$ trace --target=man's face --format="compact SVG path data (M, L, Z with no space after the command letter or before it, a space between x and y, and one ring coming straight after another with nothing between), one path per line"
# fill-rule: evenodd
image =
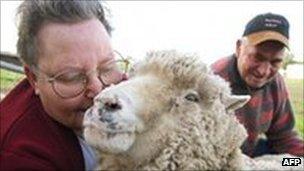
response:
M237 64L238 70L242 78L247 84L249 87L256 88L260 88L272 79L277 72L281 65L284 52L284 45L276 41L269 41L263 42L257 45L251 45L247 44L246 40L242 41L239 41L237 45L236 55L237 57Z
M38 67L46 74L51 77L59 73L64 73L72 68L80 71L87 72L94 70L106 68L110 61L114 61L113 52L108 34L101 22L96 19L92 19L81 22L71 24L61 23L48 23L44 24L37 34L37 38L39 47L39 56ZM76 130L80 130L82 126L82 122L84 113L87 108L92 105L94 96L104 88L104 86L98 78L96 74L92 74L88 77L88 81L83 93L71 98L62 98L54 90L51 83L43 79L38 79L45 76L38 74L37 78L34 85L36 91L39 95L45 110L52 118L70 128ZM68 74L64 77L68 79L75 76L72 74Z

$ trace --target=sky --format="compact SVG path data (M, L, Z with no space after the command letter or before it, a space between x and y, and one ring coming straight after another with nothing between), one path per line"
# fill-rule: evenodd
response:
M108 14L110 22L114 29L112 33L112 43L115 49L119 51L124 55L133 57L136 60L142 59L147 51L153 50L172 49L187 53L197 53L205 63L210 64L220 58L232 54L235 49L235 44L238 38L240 38L248 21L258 14L268 12L277 13L285 16L290 21L290 51L295 54L296 60L303 61L303 1L140 1L106 1L106 5L110 12ZM1 51L16 53L17 30L15 16L16 8L20 3L20 1L1 1Z

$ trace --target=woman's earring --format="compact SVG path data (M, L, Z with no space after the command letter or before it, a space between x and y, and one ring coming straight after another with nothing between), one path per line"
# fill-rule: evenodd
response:
M35 94L38 95L39 95L39 90L37 89L35 89Z
M35 86L34 87L34 91L36 95L39 95L40 92L37 86L37 85L36 81L34 84Z

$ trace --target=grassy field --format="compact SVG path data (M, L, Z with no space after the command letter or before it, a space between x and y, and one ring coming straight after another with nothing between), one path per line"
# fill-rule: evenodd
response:
M286 81L288 89L289 89L289 93L291 100L292 105L295 113L296 121L296 128L299 132L302 138L303 137L304 139L304 102L303 89L304 85L303 79L287 79ZM7 71L8 70L1 69L0 76L0 83L1 93L6 92L12 88L19 81L23 78L24 78L24 75L11 72Z
M23 74L16 73L12 72L9 71L4 69L0 69L0 83L1 93L9 91L12 87L18 83L21 79L25 77Z
M303 79L287 79L286 83L289 90L289 96L290 96L293 108L296 115L295 114L296 120L296 127L302 137L304 138L304 97L303 90L304 84Z

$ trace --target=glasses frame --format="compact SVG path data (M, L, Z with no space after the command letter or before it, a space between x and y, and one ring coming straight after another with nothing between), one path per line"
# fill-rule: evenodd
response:
M125 74L129 71L129 67L131 69L132 65L131 67L131 57L129 57L125 58L119 51L115 50L113 51L117 54L118 54L121 59L114 61L117 62L122 62L126 64L125 71L124 69L124 74Z
M83 78L84 84L82 85L84 85L81 91L72 96L64 96L56 90L55 85L56 78L57 78L63 74L63 72L61 72L53 76L50 76L43 71L37 67L31 69L36 76L40 73L44 74L47 78L43 79L44 80L50 83L54 92L60 97L64 99L67 99L76 97L83 93L86 89L88 81L88 75L89 75L96 72L96 70L90 71L85 74L86 76L84 80ZM120 62L122 62L126 65L122 74L126 74L128 72L130 65L130 59L124 58L122 54L116 50L113 50L114 53L118 54L118 55L120 59L114 61L115 63ZM98 78L104 87L107 87L111 85L107 84L106 84L102 78Z

